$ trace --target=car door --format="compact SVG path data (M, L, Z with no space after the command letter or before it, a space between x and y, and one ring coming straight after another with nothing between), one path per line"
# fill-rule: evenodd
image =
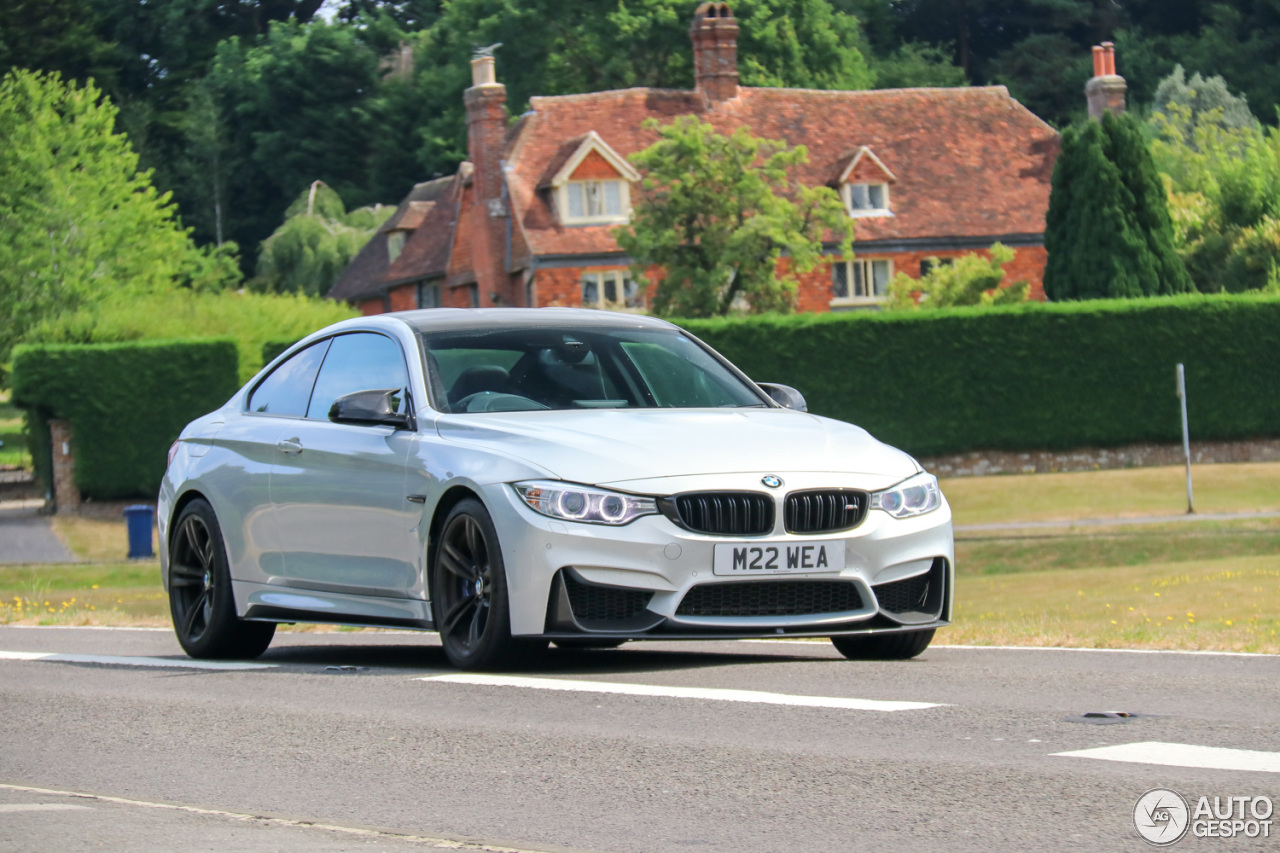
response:
M294 422L279 436L271 480L271 495L284 561L284 576L289 586L340 593L402 597L418 583L417 527L423 509L406 498L406 463L414 433L384 425L332 423L327 416L335 399L353 392L376 389L402 389L402 405L408 406L409 375L402 346L390 337L375 332L354 332L333 337L319 372L305 417Z
M229 419L218 433L218 446L230 457L210 475L214 481L205 487L217 496L216 504L227 547L233 578L271 584L284 573L276 518L270 495L270 478L278 455L277 442L281 436L304 418L319 369L329 346L329 340L323 340L298 351L275 367L250 393L243 414Z

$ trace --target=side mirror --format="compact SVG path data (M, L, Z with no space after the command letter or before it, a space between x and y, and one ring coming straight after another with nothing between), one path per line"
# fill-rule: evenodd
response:
M385 425L400 429L408 429L412 427L413 417L411 412L397 413L404 393L403 389L382 389L357 391L337 398L331 406L328 416L330 420L336 423L364 425Z
M760 388L766 392L771 399L783 407L803 412L808 412L806 400L799 391L789 386L775 383L762 383L758 383Z

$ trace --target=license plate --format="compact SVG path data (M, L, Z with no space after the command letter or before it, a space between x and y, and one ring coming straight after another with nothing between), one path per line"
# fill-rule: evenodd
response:
M713 570L714 575L764 575L809 572L833 572L845 569L845 545L844 541L836 541L759 544L718 544L714 545Z

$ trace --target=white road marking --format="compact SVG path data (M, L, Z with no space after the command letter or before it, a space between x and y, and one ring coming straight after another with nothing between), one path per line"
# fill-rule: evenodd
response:
M639 684L546 678L460 673L416 678L421 681L483 686L516 687L549 690L738 702L887 712L925 709L944 706L936 703L795 695L746 690L643 685Z
M169 628L132 626L76 626L54 625L5 625L4 628L23 629L50 630L102 631L127 631L160 632L171 633L173 629Z
M1203 656L1263 658L1278 658L1276 654L1193 650L1159 649L1090 648L1084 647L1022 646L949 645L941 644L932 644L929 649L990 650L1015 651L1041 651L1109 653L1160 655Z
M92 810L87 806L59 803L30 803L28 804L0 804L0 814L9 813L52 811L85 810Z
M1135 743L1086 749L1052 754L1061 757L1078 757L1111 761L1181 767L1280 773L1280 753L1161 742L1141 742Z
M250 670L276 668L276 664L220 661L203 661L187 659L54 653L34 652L0 651L0 660L82 663L142 667L178 668L208 670Z
M57 795L130 806L177 811L200 815L250 822L306 829L316 829L368 838L396 840L420 843L438 848L491 853L538 853L530 850L416 835L410 835L380 830L331 824L272 816L248 814L167 803L145 801L63 790L37 788L8 784L0 784L0 789L42 795Z

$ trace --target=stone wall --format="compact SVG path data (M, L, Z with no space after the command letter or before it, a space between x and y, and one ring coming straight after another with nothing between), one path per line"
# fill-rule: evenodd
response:
M1063 451L984 451L933 457L922 457L918 460L926 469L940 477L980 476L1001 474L1040 473L1178 465L1186 464L1182 444L1135 444L1108 448L1080 448ZM1192 464L1203 464L1280 461L1280 438L1241 441L1191 441Z

